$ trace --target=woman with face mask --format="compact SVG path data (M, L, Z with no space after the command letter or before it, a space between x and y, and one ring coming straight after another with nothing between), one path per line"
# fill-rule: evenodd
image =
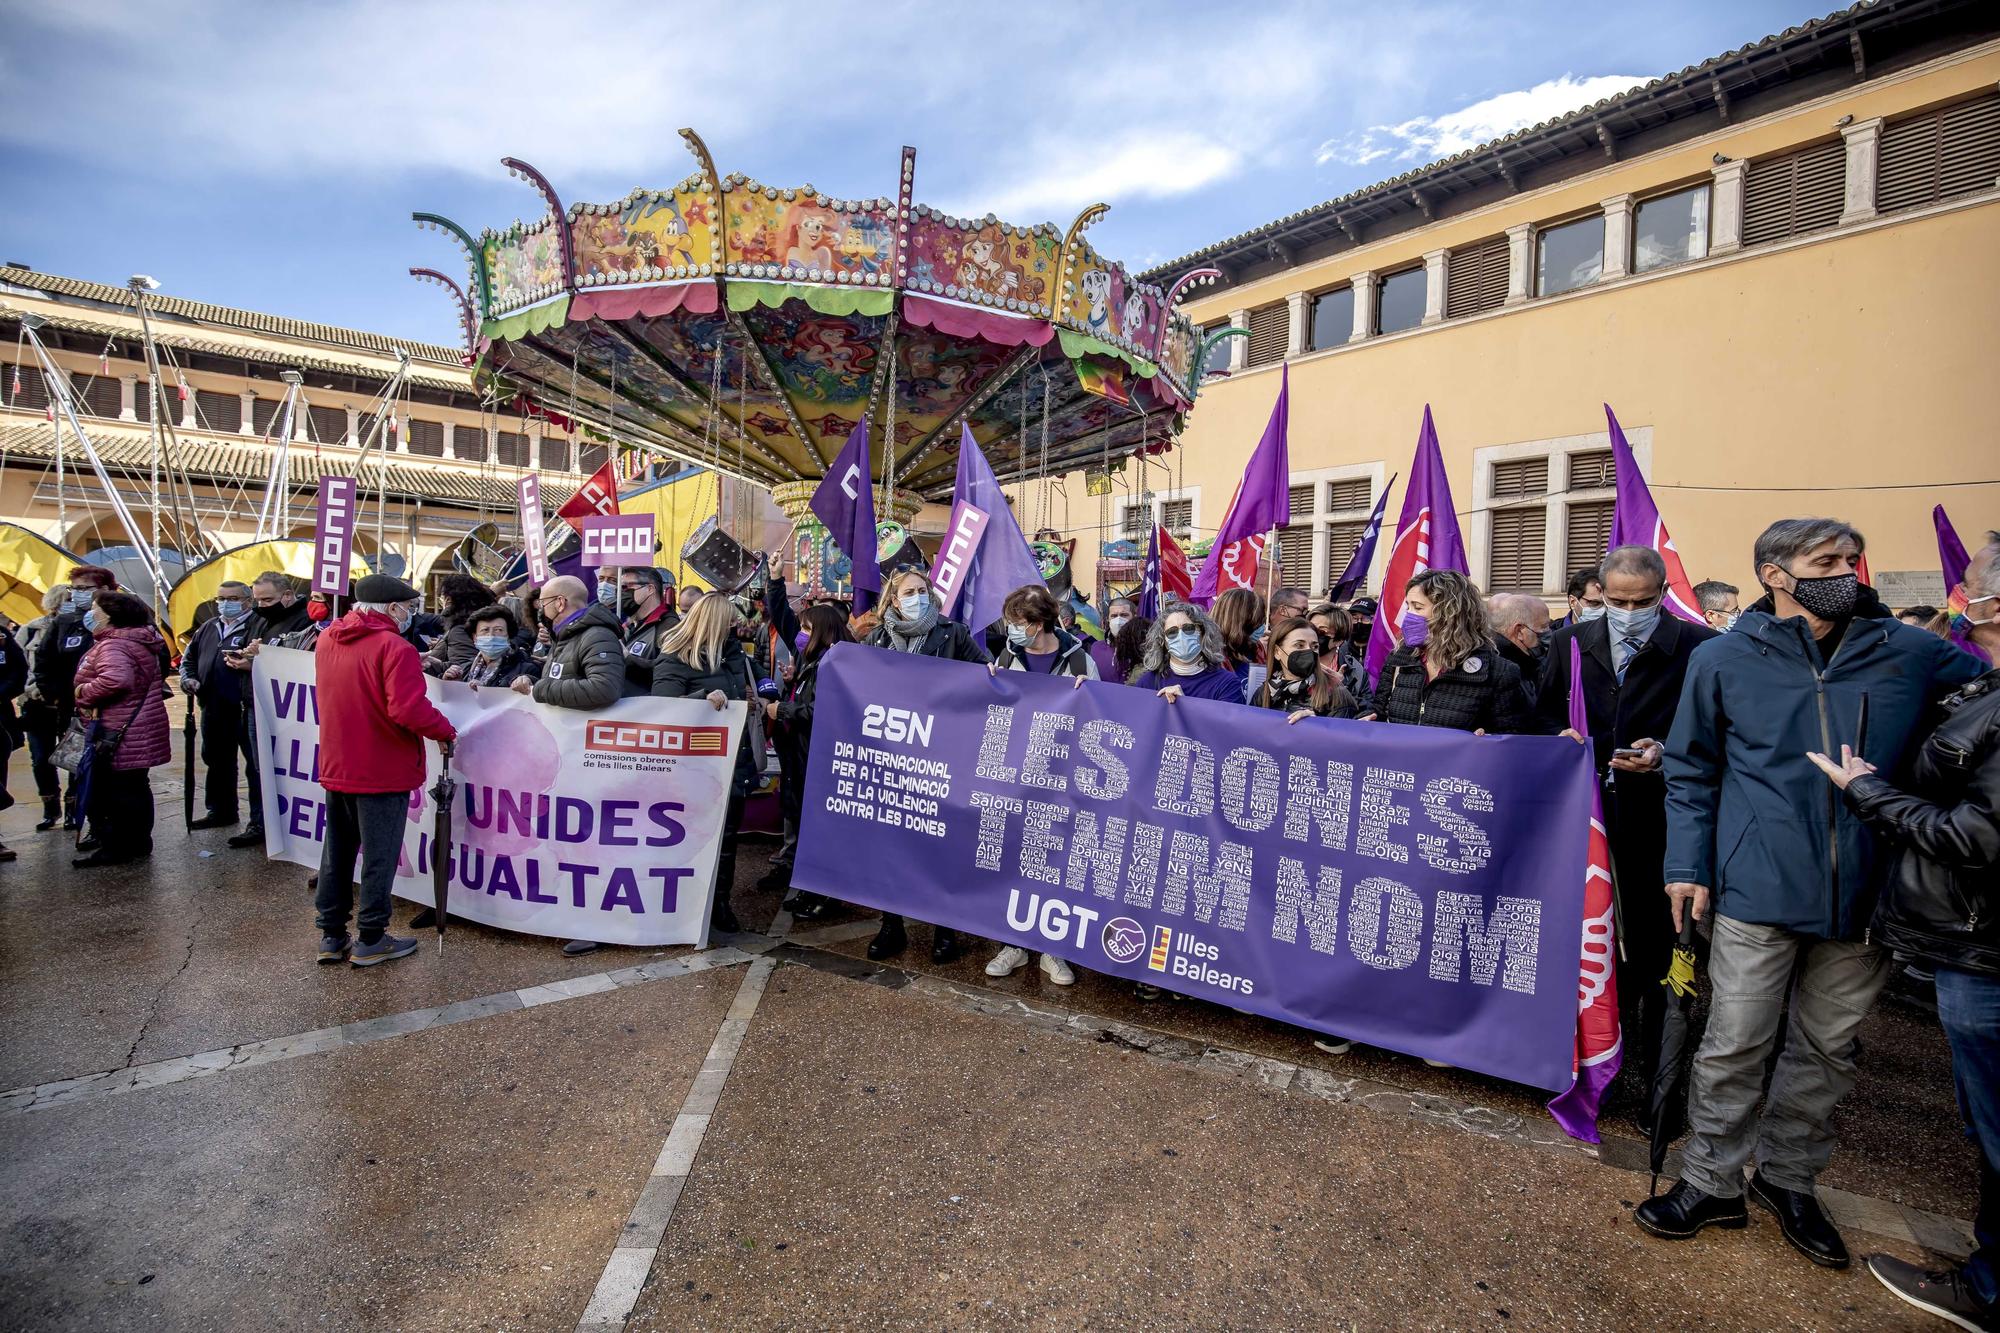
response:
M80 868L120 864L151 856L154 809L148 770L171 759L170 733L161 674L162 646L149 606L127 593L102 592L88 614L94 641L79 665L75 680L76 707L99 723L99 734L118 743L108 759L101 755L93 761L87 816L97 849L71 863Z
M1105 679L1130 685L1143 667L1147 644L1154 621L1146 617L1135 615L1112 635L1112 645L1115 669Z
M452 679L461 679L475 656L470 625L471 617L498 602L489 587L467 574L455 573L444 577L440 585L444 634L424 655L423 662L426 674ZM460 676L445 676L449 668L458 668Z
M1270 674L1252 702L1254 706L1282 711L1291 724L1310 717L1354 718L1357 708L1336 672L1326 671L1321 652L1327 641L1309 620L1293 619L1278 627Z
M1483 734L1518 734L1535 730L1519 669L1492 650L1490 621L1479 589L1461 573L1431 569L1411 580L1406 589L1404 610L1398 624L1403 642L1383 663L1371 706L1371 715L1377 720L1415 725L1447 727Z
M1030 585L1014 590L1003 602L1002 619L1006 640L989 671L1010 670L1070 677L1078 687L1086 679L1098 679L1098 668L1083 640L1058 624L1056 600L1043 585Z
M831 604L811 605L798 615L799 624L796 663L778 698L763 703L783 775L779 796L784 818L796 829L802 815L817 678L822 659L836 644L854 642L844 614ZM833 901L821 895L802 891L792 899L791 910L795 920L818 921L833 911ZM786 866L783 883L765 886L782 888L789 886L790 868Z
M510 688L517 679L535 680L540 674L540 665L519 646L519 627L511 611L497 603L474 612L467 625L475 656L465 668L448 667L443 674L445 680L461 680L476 687Z
M1096 664L1099 680L1123 682L1130 672L1118 670L1116 646L1119 633L1136 618L1136 605L1130 598L1112 598L1107 607L1104 619L1104 639L1090 642L1087 648Z
M915 569L905 569L888 579L880 609L880 622L864 641L871 646L891 651L986 665L989 659L970 630L959 622L943 619L927 575ZM868 957L877 961L898 955L907 947L905 922L901 914L883 913L881 930L867 948ZM933 935L932 960L941 964L956 959L962 950L955 932L947 927L936 927Z
M1241 704L1247 702L1240 675L1230 666L1223 637L1215 622L1194 605L1176 602L1151 628L1139 672L1130 680L1131 685L1152 690L1171 704L1184 696Z

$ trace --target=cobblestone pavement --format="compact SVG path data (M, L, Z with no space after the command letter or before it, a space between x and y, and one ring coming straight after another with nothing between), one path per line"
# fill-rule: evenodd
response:
M1629 1210L1649 1187L1629 1089L1607 1117L1601 1153L1563 1138L1532 1091L1364 1048L1336 1058L1284 1026L1194 1001L1139 1002L1129 987L1089 973L1058 989L1033 968L997 982L982 975L985 952L933 967L923 927L893 964L867 963L865 913L795 928L773 893L756 890L767 847L743 856L735 902L750 930L702 949L608 949L570 960L550 941L455 925L448 948L368 971L316 967L305 872L224 846L228 830L183 834L175 781L159 771L160 847L142 867L79 873L61 836L35 833L28 803L0 815L0 838L21 855L0 873L0 1324L10 1329L1223 1328L1922 1328L1865 1273L1820 1271L1787 1249L1770 1219L1675 1246L1639 1234ZM1973 1203L1974 1157L1957 1132L1944 1043L1919 998L1886 1001L1863 1031L1862 1070L1822 1192L1857 1252L1962 1253Z

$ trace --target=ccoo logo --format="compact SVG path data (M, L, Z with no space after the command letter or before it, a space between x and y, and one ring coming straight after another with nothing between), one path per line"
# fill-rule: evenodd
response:
M1101 942L1105 954L1115 962L1130 964L1137 960L1145 950L1147 937L1144 927L1132 918L1122 916L1108 920L1102 929Z

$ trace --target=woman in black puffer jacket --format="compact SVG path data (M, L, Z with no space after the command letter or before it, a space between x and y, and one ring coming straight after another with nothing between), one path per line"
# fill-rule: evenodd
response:
M1867 1260L1872 1274L1906 1301L1968 1327L1995 1327L2000 1305L1994 1270L2000 1267L2000 873L2000 669L1966 685L1943 702L1947 717L1918 751L1906 784L1891 783L1844 745L1840 764L1825 754L1809 754L1868 823L1899 846L1872 921L1874 943L1934 967L1938 1016L1952 1051L1959 1105L1983 1156L1976 1251L1962 1269L1929 1271L1882 1254ZM1987 545L1971 561L1965 581L1970 600L1953 620L1991 660L2000 660L2000 533L1989 533Z
M1383 663L1372 701L1372 716L1381 721L1451 728L1486 734L1517 734L1534 730L1520 671L1492 648L1490 626L1480 591L1465 576L1451 571L1430 569L1410 581L1399 627L1403 642Z
M727 597L703 597L662 641L653 670L653 697L704 698L718 711L732 701L753 701L756 693L751 664L735 634L739 616ZM732 903L738 836L747 797L755 785L758 764L752 750L762 743L763 727L746 725L738 751L721 837L712 899L711 928L726 933L741 929Z

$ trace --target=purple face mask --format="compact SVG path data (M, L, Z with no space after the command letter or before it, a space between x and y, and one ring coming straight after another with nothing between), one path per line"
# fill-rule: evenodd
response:
M1425 644L1428 638L1429 623L1428 618L1411 610L1405 609L1398 622L1398 632L1404 644L1414 647L1420 647Z
M808 631L802 629L794 637L795 652L802 654L805 650L810 636Z

